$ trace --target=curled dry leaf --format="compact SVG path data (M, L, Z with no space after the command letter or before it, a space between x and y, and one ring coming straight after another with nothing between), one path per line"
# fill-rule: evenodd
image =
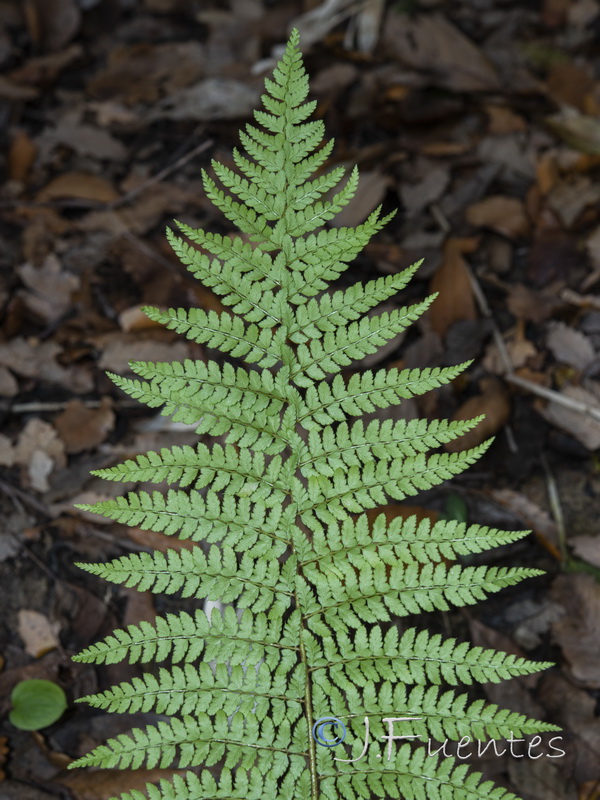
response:
M589 206L596 205L600 199L600 187L587 176L578 175L568 181L564 180L556 184L547 197L547 203L561 221L566 228L571 228L585 209Z
M572 148L591 155L600 155L600 120L596 117L581 114L570 109L546 118L546 123L552 131Z
M523 521L524 527L531 528L538 539L556 558L560 560L559 538L556 524L548 512L543 508L520 492L508 489L496 489L491 491L491 497L497 502L508 509Z
M92 97L104 100L109 99L117 99L128 105L140 103L155 103L164 95L169 96L178 90L194 83L201 78L205 70L206 58L203 45L197 42L167 42L159 44L148 42L114 46L110 49L106 67L94 75L88 84L88 92Z
M444 166L440 166L429 170L421 180L414 184L403 183L400 188L400 196L403 203L409 216L416 216L430 204L440 199L450 183L450 175L448 167Z
M536 409L548 422L560 428L572 436L589 450L594 450L600 446L600 422L590 416L567 407L559 403L551 401L546 405L541 401L536 401ZM575 399L596 409L600 409L600 405L596 396L582 387L568 385L559 392L566 397Z
M390 177L376 170L371 171L362 171L356 192L352 199L336 216L331 222L334 227L355 226L361 223L382 201L390 184Z
M40 342L34 339L26 339L17 337L4 344L0 344L0 365L8 368L18 375L43 381L63 386L77 393L84 393L90 391L93 387L93 381L91 375L83 368L73 366L66 368L59 365L56 361L57 356L62 352L62 348L55 342Z
M549 318L559 303L554 292L532 289L520 283L516 283L509 288L507 300L507 305L508 309L517 319L540 323Z
M21 293L27 308L47 322L51 322L60 318L70 308L72 295L79 287L80 281L77 276L64 270L56 255L52 254L47 256L42 265L37 267L30 263L26 263L17 268L17 273L29 290Z
M81 13L76 0L24 0L24 10L29 34L34 43L43 50L57 50L66 45L79 29Z
M37 202L47 202L58 199L73 198L100 203L111 203L118 199L119 195L114 186L101 176L80 172L67 172L56 177L40 190L36 198Z
M479 48L441 14L422 14L411 17L405 14L389 12L382 36L381 48L392 57L400 60L414 69L423 71L433 85L442 86L454 91L460 92L498 90L501 84L495 69Z
M10 371L3 366L0 366L0 396L5 397L14 397L18 392L18 383Z
M596 567L600 568L600 536L590 535L582 535L570 539L569 543L573 549L574 553L588 563Z
M118 319L121 329L125 332L134 332L151 328L158 329L161 327L159 323L152 320L142 311L142 306L136 305L122 311L119 315Z
M0 466L11 467L15 464L15 457L14 448L9 438L3 434L0 433Z
M573 367L578 370L584 370L595 357L595 350L589 338L583 333L574 329L562 322L552 322L549 326L546 342L557 361Z
M99 408L88 408L78 399L70 400L65 409L54 421L54 425L64 443L66 452L71 454L81 452L95 447L104 441L107 435L114 427L115 417L112 407L112 402L110 398L104 397Z
M25 468L26 483L37 491L42 492L49 490L48 478L55 468L66 466L65 449L54 428L48 423L38 418L33 418L28 421L19 436L14 452L15 462Z
M138 335L119 334L105 337L106 343L98 364L99 368L121 374L130 373L129 361L182 361L190 357L190 350L187 343L179 341L171 343L154 339L141 339Z
M81 156L90 156L98 160L122 161L127 157L127 150L124 145L107 131L98 126L86 124L81 121L84 109L74 109L69 111L57 121L55 127L45 130L37 140L40 151L40 158L45 161L55 148L62 145L68 147Z
M19 130L14 133L11 141L8 156L8 169L9 179L13 181L21 182L25 181L36 157L37 151L37 147L27 133L23 130Z
M133 770L125 769L106 769L98 771L76 771L57 778L58 782L67 788L75 800L107 800L124 792L142 792L147 788L147 784L156 782L161 778L167 780L178 774L176 770L162 769L137 769Z
M450 326L458 320L475 320L477 315L468 268L463 254L473 252L478 244L478 239L470 238L458 238L450 237L446 242L443 249L443 259L440 267L434 275L430 284L430 291L440 293L429 311L432 328L437 334L443 337Z
M516 238L527 235L529 228L529 222L523 202L517 198L498 195L488 197L483 200L468 207L466 214L466 218L469 223L477 227L489 228L510 238Z
M27 609L20 609L18 613L18 633L24 643L26 652L34 657L38 658L59 646L58 634L60 627L57 622L52 623L47 617L38 611Z
M579 682L589 688L596 689L600 688L600 585L592 576L581 573L567 575L561 575L554 582L552 596L567 609L567 615L554 623L552 627L554 640L558 643L570 665L573 677Z
M190 87L180 90L166 97L155 106L150 113L149 118L155 120L164 118L178 120L194 120L199 121L226 120L249 117L259 101L259 90L237 80L222 78L208 78Z
M467 420L485 414L485 418L474 428L455 440L444 445L449 452L456 452L476 446L497 433L507 423L510 413L510 405L509 394L505 386L499 379L490 376L481 380L480 385L481 393L468 399L457 411L453 416L453 420Z

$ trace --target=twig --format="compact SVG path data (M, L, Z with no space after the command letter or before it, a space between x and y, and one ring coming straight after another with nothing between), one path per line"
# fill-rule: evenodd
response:
M8 405L2 409L5 413L16 414L39 413L50 413L64 410L70 401L50 401L46 402L37 401L18 403ZM118 400L113 404L117 409L130 408L139 408L141 404L137 401L125 399L123 400ZM92 409L101 407L101 401L97 400L83 400L81 402L84 407Z
M563 511L557 484L545 457L544 453L541 453L540 459L546 475L548 495L549 502L556 526L560 552L563 564L567 564L568 558L568 554L566 542L566 531Z
M465 262L466 267L473 292L478 305L483 316L488 319L491 325L493 335L505 372L503 376L506 381L544 399L588 416L600 423L600 406L595 406L575 399L521 377L516 374L506 345L479 283L469 265ZM448 232L448 222L439 207L431 205L430 210L443 231Z
M203 142L181 157L172 164L168 166L138 186L131 190L121 197L106 206L106 210L114 210L136 198L148 188L153 185L163 180L174 172L178 170L199 154L210 148L215 142L210 139Z
M500 357L506 372L503 376L506 381L536 395L567 408L589 416L600 423L600 407L589 404L575 399L521 377L516 374L502 335L494 319L486 299L475 276L467 265L471 285L476 299L482 313L491 323L494 339L498 349Z

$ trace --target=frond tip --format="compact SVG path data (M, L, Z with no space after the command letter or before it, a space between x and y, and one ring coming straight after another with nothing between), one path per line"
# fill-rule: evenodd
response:
M205 193L242 235L216 234L177 222L181 235L167 235L179 260L221 299L222 310L146 308L147 317L221 357L170 363L130 362L135 378L110 376L119 389L171 419L191 426L205 440L128 455L123 462L96 471L101 479L128 484L122 495L81 507L119 523L164 535L154 550L119 555L102 564L79 564L89 575L137 590L174 595L218 606L209 614L197 607L118 629L74 657L81 664L149 664L148 670L80 700L109 713L154 715L75 760L70 767L169 769L172 776L122 794L120 800L367 800L390 798L413 800L519 800L451 758L429 758L428 739L490 739L556 731L555 726L468 696L460 687L500 681L546 669L550 665L408 626L400 633L398 618L474 604L488 595L540 574L536 569L485 567L473 555L520 540L526 531L501 531L475 524L370 514L378 507L413 496L463 472L485 452L490 442L456 454L441 449L474 428L480 420L364 419L448 383L469 366L359 370L361 360L392 342L429 308L435 296L407 306L400 294L419 267L331 292L329 286L393 215L382 216L380 207L355 228L329 226L358 190L359 170L327 166L333 145L323 142L324 122L310 118L315 111L295 29L262 97L263 107L240 135L243 150L233 151L234 167L216 162L203 175ZM390 721L402 719L412 741L383 760L379 747L369 747L360 758L343 758L313 736L314 720L333 719L351 726L369 719L379 735ZM356 742L339 742L356 756Z

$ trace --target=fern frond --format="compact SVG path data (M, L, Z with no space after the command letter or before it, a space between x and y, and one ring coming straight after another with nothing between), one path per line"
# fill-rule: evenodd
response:
M211 174L203 173L204 192L245 237L210 233L177 222L181 235L166 234L180 261L221 299L226 311L146 309L149 318L222 355L221 362L185 359L182 363L130 362L136 378L110 376L124 392L212 440L133 456L95 474L110 481L159 485L160 491L136 490L83 508L121 523L173 536L171 548L118 556L103 564L79 564L89 574L126 587L208 601L222 610L171 613L115 631L74 658L81 663L147 663L152 669L82 700L109 713L153 714L147 725L110 739L70 766L178 769L172 777L120 795L122 800L500 800L519 800L451 758L429 758L426 739L481 740L556 731L555 726L468 696L459 688L529 674L551 666L411 627L399 631L398 618L469 605L541 572L534 569L474 565L459 559L519 540L526 532L497 530L475 524L365 514L366 510L420 493L462 472L486 451L489 442L459 453L432 452L464 435L481 421L354 420L452 382L468 365L339 373L398 336L428 308L434 297L406 307L396 299L419 266L330 293L330 285L391 217L378 208L358 227L326 227L357 191L358 171L328 166L332 145L323 141L324 123L310 118L314 108L295 30L271 78L266 80L262 107L240 137L244 151L233 150L235 170L213 160ZM390 748L368 746L360 757L351 739L335 752L314 730L331 715L353 735L371 719L375 742L388 738ZM395 739L385 726L399 720L414 742L392 750Z

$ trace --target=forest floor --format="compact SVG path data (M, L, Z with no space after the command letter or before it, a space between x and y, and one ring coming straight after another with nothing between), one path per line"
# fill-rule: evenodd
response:
M468 418L485 412L486 420L461 446L496 437L485 457L462 476L413 500L412 509L422 516L454 518L509 529L532 529L532 537L485 556L485 563L539 567L547 572L470 609L426 618L440 632L557 664L544 674L483 688L489 701L563 726L564 758L476 758L476 766L526 800L599 800L600 789L600 538L596 529L600 515L600 206L600 3L595 0L402 0L387 2L117 0L0 0L0 451L0 714L8 713L12 688L26 678L48 678L65 688L70 706L60 721L36 734L18 730L4 717L0 724L0 800L104 800L156 778L157 772L66 772L69 761L132 723L73 704L74 699L138 673L128 664L99 669L71 662L70 656L110 630L180 607L176 600L109 586L77 569L74 562L101 560L151 547L165 549L166 537L115 524L73 507L119 494L121 486L90 477L90 471L147 450L195 441L194 431L128 399L104 373L128 374L128 361L206 358L206 350L149 323L139 309L145 305L222 308L214 294L199 285L177 260L164 237L172 218L213 231L230 231L204 194L199 173L214 158L228 164L240 129L258 103L262 83L293 24L299 26L318 115L336 141L332 164L359 164L362 179L356 196L334 224L357 225L378 205L398 212L337 285L396 272L422 258L424 262L412 284L387 306L402 306L435 291L441 293L430 311L412 330L354 366L362 368L474 363L450 386L402 404L395 417ZM407 514L406 507L389 504L387 515Z

